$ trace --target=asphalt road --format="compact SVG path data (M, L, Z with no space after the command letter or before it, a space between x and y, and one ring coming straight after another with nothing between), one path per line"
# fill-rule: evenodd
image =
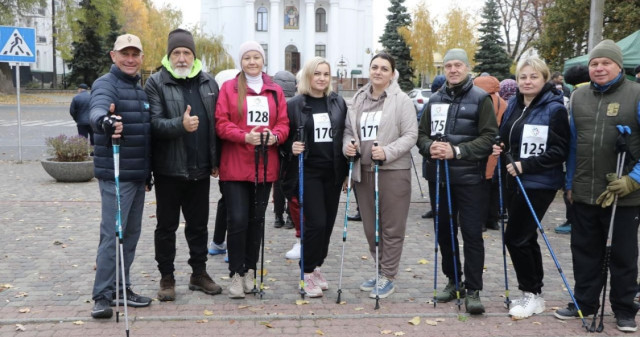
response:
M21 144L22 160L39 160L47 157L45 141L45 137L57 136L61 134L72 135L76 135L77 131L75 123L70 116L68 110L68 104L57 104L53 105L21 105L20 129L18 125L17 105L0 105L0 160L5 160L18 161L20 158L20 142Z

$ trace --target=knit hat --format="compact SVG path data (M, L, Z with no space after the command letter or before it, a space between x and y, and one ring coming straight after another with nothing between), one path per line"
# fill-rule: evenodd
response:
M174 30L169 33L168 38L167 55L170 55L172 51L176 48L180 47L184 47L190 49L194 55L194 59L196 55L195 43L191 32L179 28Z
M622 69L624 69L623 64L623 56L620 47L611 40L607 39L600 42L593 48L589 54L589 64L593 58L608 58L617 64Z
M515 95L516 92L518 87L516 81L512 79L504 79L504 80L500 82L500 88L499 93L500 97L504 99L506 101L508 101L511 96Z
M431 85L431 92L434 93L440 89L444 83L445 83L446 79L444 75L437 75L433 80L432 84Z
M264 50L260 44L255 41L248 41L239 46L239 59L238 59L241 63L242 57L243 59L244 54L250 51L256 51L260 53L264 62L266 59Z
M465 50L458 48L454 48L449 50L448 50L445 55L443 60L443 64L447 63L449 61L453 60L457 60L461 61L467 65L468 66L470 65L469 62L467 54Z

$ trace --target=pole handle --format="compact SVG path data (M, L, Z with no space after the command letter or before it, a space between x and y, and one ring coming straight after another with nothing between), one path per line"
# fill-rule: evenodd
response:
M355 161L355 156L351 156L350 158L349 156L349 162L352 163ZM355 145L355 139L353 138L352 137L350 141L352 145Z
M515 171L517 176L519 176L521 173L518 169L516 165L513 157L511 154L512 153L506 152L508 153L505 153L507 160L513 167Z
M382 166L382 161L380 160L374 160L372 157L373 162L378 166ZM374 146L377 147L379 146L379 144L377 140L375 141L374 142Z

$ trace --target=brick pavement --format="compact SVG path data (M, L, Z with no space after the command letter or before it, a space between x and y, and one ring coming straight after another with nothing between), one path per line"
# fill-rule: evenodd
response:
M342 203L324 271L331 287L322 299L309 299L309 304L297 305L299 271L297 262L284 260L284 254L294 242L293 230L273 229L271 210L267 214L265 261L268 273L265 277L266 293L262 300L250 296L243 300L232 300L227 297L228 272L222 256L209 257L208 271L225 290L222 295L212 296L188 290L189 269L187 248L183 235L178 235L178 253L176 259L177 301L170 303L153 302L150 308L129 309L131 336L226 336L258 333L276 336L372 336L376 335L435 336L587 336L579 321L562 322L552 317L553 308L563 306L571 300L541 239L544 255L546 312L523 321L511 321L504 307L504 280L500 235L499 231L488 231L485 236L486 256L485 288L481 295L488 312L480 317L471 317L451 304L440 304L435 308L428 301L432 297L434 277L432 221L419 218L428 206L428 200L421 199L417 184L413 190L406 240L395 294L381 301L381 309L373 311L374 301L358 289L359 282L374 273L373 259L369 255L360 223L351 221L348 234L343 281L343 304L336 304L344 207ZM89 317L100 212L99 194L96 180L86 183L57 183L45 173L38 161L27 161L22 164L0 160L0 225L3 229L0 239L0 286L9 287L0 292L0 336L107 336L124 335L124 322L115 323L115 319L97 321ZM160 277L153 256L153 240L155 197L151 192L146 201L142 234L131 273L136 292L154 297ZM556 235L552 228L564 221L564 206L558 197L542 222L569 281L573 285L568 236ZM603 336L625 335L615 329L615 321L608 306ZM518 294L514 271L510 269L508 275L512 296ZM211 201L218 201L217 184L212 183ZM414 326L407 322L417 315L422 322ZM439 289L444 288L445 277L439 272ZM216 204L211 202L211 231ZM26 331L16 331L19 323Z

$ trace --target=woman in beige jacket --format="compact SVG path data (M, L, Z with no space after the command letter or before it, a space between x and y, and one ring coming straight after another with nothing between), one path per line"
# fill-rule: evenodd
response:
M348 110L343 141L343 151L346 157L356 156L353 172L353 177L364 228L371 254L375 257L374 161L380 161L379 172L379 269L378 289L376 293L376 277L361 283L360 290L371 292L369 296L375 298L377 293L380 298L385 298L395 291L394 279L397 274L402 251L411 194L411 159L410 149L416 144L418 132L414 106L411 101L394 80L395 64L393 57L383 52L374 56L370 64L370 82L356 93ZM356 144L350 143L353 138ZM378 146L373 145L377 140Z

